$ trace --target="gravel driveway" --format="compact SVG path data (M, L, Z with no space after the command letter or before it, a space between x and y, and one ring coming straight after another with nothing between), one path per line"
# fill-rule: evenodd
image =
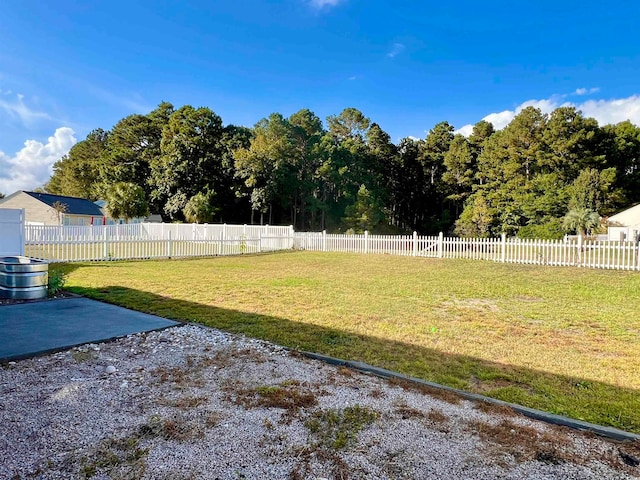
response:
M466 401L447 393L427 392L408 384L383 380L297 356L273 345L191 325L143 334L137 334L106 344L85 346L57 354L0 365L0 479L36 478L153 479L499 479L620 479L640 477L640 444L621 444L526 419L507 410Z

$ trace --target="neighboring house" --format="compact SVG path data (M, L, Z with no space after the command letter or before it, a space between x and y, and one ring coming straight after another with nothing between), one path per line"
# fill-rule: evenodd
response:
M99 206L87 199L26 191L18 191L0 200L0 208L16 208L25 210L26 224L55 225L99 225L104 224L106 218Z
M614 241L636 241L639 239L640 231L640 204L638 204L609 217L608 220L608 239Z

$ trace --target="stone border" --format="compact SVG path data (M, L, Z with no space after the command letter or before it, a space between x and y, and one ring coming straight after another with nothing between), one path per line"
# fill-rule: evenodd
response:
M387 379L399 379L425 386L450 392L468 400L487 403L499 406L507 407L527 417L554 425L565 426L577 430L591 432L600 436L619 441L640 441L640 435L624 431L616 428L603 426L534 409L473 393L468 392L417 378L412 377L357 361L343 360L311 352L297 351L302 355L308 358L319 360L332 365L345 366L360 372L373 375Z

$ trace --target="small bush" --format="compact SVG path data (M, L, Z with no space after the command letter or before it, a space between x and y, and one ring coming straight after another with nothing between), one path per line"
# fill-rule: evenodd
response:
M61 270L54 269L49 271L48 276L48 295L53 296L57 295L61 293L67 280L67 274Z

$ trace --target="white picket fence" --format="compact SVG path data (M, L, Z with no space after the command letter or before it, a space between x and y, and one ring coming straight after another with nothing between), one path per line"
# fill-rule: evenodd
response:
M282 226L217 225L140 223L136 224L81 226L51 226L27 225L25 229L25 253L29 256L53 262L61 262L191 257L254 253L293 249L293 227Z
M345 235L322 232L295 233L291 226L212 225L139 223L141 224L97 226L49 226L27 225L25 229L25 255L56 262L192 257L242 254L294 249L313 251L395 255L438 258L458 258L510 263L557 266L573 266L605 269L640 270L640 247L639 243L598 240L531 240L512 238L462 238L437 236L401 235Z
M635 242L623 242L600 240L583 240L579 237L575 240L545 240L508 238L462 238L438 236L420 236L415 233L411 236L370 235L366 232L362 235L335 235L322 232L296 233L294 244L297 249L316 251L357 253L364 254L368 253L437 258L455 258L493 261L507 263L558 266L574 266L590 268L628 270L640 270L640 245Z

